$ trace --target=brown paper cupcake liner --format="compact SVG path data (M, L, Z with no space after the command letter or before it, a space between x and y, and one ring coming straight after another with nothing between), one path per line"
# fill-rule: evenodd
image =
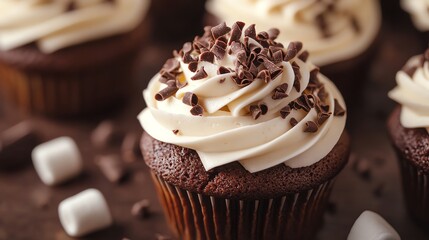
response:
M398 154L402 178L403 192L405 203L408 210L411 216L422 226L427 230L427 226L429 226L429 173L423 171L417 166L408 160L402 157L401 154Z
M127 55L116 60L103 65L72 72L55 72L27 71L15 68L4 64L0 64L0 73L4 97L25 111L57 116L67 116L85 114L102 111L111 106L115 106L124 99L129 92L131 86L133 66L137 57L137 53L128 53Z
M241 239L245 240L276 239L311 239L319 226L333 185L333 180L328 181L312 189L296 193L291 193L281 197L271 199L249 200L225 199L191 192L174 186L166 182L152 171L152 176L159 198L164 210L168 223L171 228L180 239L206 239L211 240L216 239L221 240L228 239L235 240Z

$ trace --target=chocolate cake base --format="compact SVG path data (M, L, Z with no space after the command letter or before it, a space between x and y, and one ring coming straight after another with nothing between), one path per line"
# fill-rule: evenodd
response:
M311 239L320 225L324 210L325 210L335 177L347 163L350 146L348 135L344 133L337 144L328 155L318 162L310 166L301 168L290 168L283 164L255 173L248 172L237 162L218 167L209 171L205 171L196 151L159 141L144 133L141 142L141 146L146 164L151 168L154 182L170 226L180 239L285 239Z
M403 127L400 122L400 108L398 107L393 112L388 121L388 128L390 137L398 158L401 170L403 194L407 208L410 214L416 222L426 230L429 225L429 158L428 154L429 150L429 134L426 129L420 128L411 129Z

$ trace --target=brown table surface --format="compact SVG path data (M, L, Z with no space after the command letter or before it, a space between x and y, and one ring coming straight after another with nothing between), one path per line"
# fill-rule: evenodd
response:
M123 108L108 115L77 120L55 119L26 115L3 103L0 104L0 132L24 119L31 119L42 133L45 140L65 135L70 136L76 140L84 157L85 169L81 176L66 184L56 187L45 186L39 179L30 163L25 167L15 171L0 172L0 239L72 239L65 234L59 222L57 210L58 204L64 199L88 188L96 188L103 192L111 208L115 222L114 226L82 239L121 239L125 237L132 239L155 239L156 233L171 235L167 227L159 204L154 193L147 167L140 161L127 165L131 171L130 179L122 184L113 184L106 179L95 165L93 159L97 154L120 153L119 146L113 146L108 149L97 149L90 143L89 134L100 121L107 118L115 122L116 126L124 131L140 134L142 131L135 117L144 106L141 93L147 82L160 68L169 56L175 44L147 44L142 56L139 75L135 80L136 85L128 103ZM365 86L364 97L354 110L349 128L353 142L351 160L343 172L339 175L331 197L332 209L325 214L324 223L316 239L345 239L354 221L362 211L368 209L379 213L386 218L404 239L429 239L429 234L424 232L411 221L407 214L403 203L398 165L386 135L385 120L395 104L386 97L387 92L395 85L394 78L396 73L410 56L421 53L424 48L413 31L406 25L399 25L393 22L384 24L380 37L380 44L373 64L369 65L370 73L369 83ZM130 212L132 204L144 198L151 200L152 216L142 220L132 216ZM362 178L353 168L353 162L364 159L370 163L371 179ZM39 207L37 202L44 199L48 201L47 207Z

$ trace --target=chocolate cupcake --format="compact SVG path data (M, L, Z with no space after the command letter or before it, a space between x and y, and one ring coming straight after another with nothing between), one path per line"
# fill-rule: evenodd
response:
M349 139L344 129L346 120L344 100L335 86L311 63L304 57L306 53L301 42L291 42L287 48L275 41L279 33L277 28L257 33L254 25L245 26L243 22L235 22L230 29L224 23L214 27L206 27L204 35L184 44L182 50L174 52L174 58L169 59L158 74L152 79L143 94L147 107L138 117L145 131L141 141L142 154L149 167L170 226L180 239L311 239L318 228L335 178L347 162L349 151Z
M143 21L149 2L137 0L95 1L49 1L42 0L17 2L13 0L4 0L0 4L0 81L6 97L20 107L28 111L60 116L66 116L97 112L110 107L125 99L129 92L133 67L137 59L146 30Z
M426 54L412 57L402 70L397 73L396 79L398 86L389 92L389 97L399 103L400 106L395 109L388 120L388 131L399 161L402 177L403 191L406 205L411 216L422 226L426 228L429 224L429 189L428 185L429 177L429 158L428 154L429 148L429 87L427 83L429 79L429 50L426 50Z
M274 26L282 31L277 40L286 46L289 42L298 39L302 41L310 54L309 60L320 67L322 72L332 80L341 91L347 100L354 99L367 76L371 58L376 44L376 40L381 23L381 12L379 2L374 0L330 1L307 1L295 0L291 1L247 0L230 1L226 0L209 0L206 6L207 12L216 19L230 23L239 20L254 23L263 28Z

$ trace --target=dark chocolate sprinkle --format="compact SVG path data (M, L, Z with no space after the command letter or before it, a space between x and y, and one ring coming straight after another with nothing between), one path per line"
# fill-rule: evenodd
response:
M247 28L244 33L245 36L253 39L257 40L256 35L256 33L255 24L252 24L248 27Z
M198 62L196 61L192 62L191 61L188 65L188 69L192 72L196 72L198 68Z
M198 99L197 95L191 92L186 92L184 95L184 96L182 100L183 103L190 106L196 106L198 103Z
M250 108L250 112L253 118L253 119L257 120L260 116L262 112L258 105L251 105Z
M272 28L267 31L269 36L269 39L273 40L277 38L280 33L279 29L275 28Z
M304 62L306 62L309 56L309 52L308 51L304 51L297 57Z
M176 93L178 89L177 87L167 87L163 89L155 95L155 99L158 101L163 101L165 100Z
M232 72L227 68L223 66L220 66L218 70L218 74L220 74L218 75L225 74Z
M246 25L242 22L235 22L232 26L232 30L230 38L228 43L229 45L233 43L233 42L237 42L239 41L242 34L243 27Z
M290 114L291 110L290 106L285 106L287 107L283 107L280 111L280 114L283 119L284 119Z
M331 113L326 113L320 112L319 114L318 112L317 119L317 124L320 126L321 125L330 117Z
M312 121L307 121L305 125L306 125L304 131L305 132L313 133L318 131L318 127L316 123Z
M211 28L211 32L214 39L217 39L225 35L231 31L231 28L227 27L225 22L224 22L220 24Z
M300 68L299 65L298 65L294 62L293 61L292 65L295 76L294 80L294 84L293 85L297 92L300 92L301 88L300 83L300 81L302 77L300 72Z
M299 123L298 122L295 118L291 118L289 122L293 128L295 126Z
M286 93L288 86L288 84L286 83L284 83L275 88L274 92L272 96L272 99L275 100L279 100L287 97L289 95Z
M214 62L214 57L215 57L214 53L207 51L209 52L206 52L202 53L199 57L200 61L204 61L212 63Z
M218 39L215 43L211 49L211 50L216 57L216 58L220 60L223 59L226 53L226 48L227 46L225 42Z
M199 69L193 77L190 78L193 80L200 80L206 78L208 76L204 69L204 67L203 67Z
M204 111L204 109L199 105L195 105L195 107L194 105L190 111L191 114L195 116L202 116Z
M227 79L223 78L219 80L219 84L220 82L221 84L225 82L225 80Z
M345 115L345 111L344 109L339 103L337 99L334 99L335 104L334 111L334 116L343 116Z

